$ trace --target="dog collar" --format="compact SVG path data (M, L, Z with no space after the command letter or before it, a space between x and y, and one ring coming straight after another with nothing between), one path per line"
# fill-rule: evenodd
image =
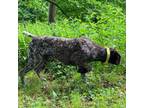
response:
M107 52L105 63L104 61L105 64L108 63L110 56L110 50L107 46L106 48L106 52Z

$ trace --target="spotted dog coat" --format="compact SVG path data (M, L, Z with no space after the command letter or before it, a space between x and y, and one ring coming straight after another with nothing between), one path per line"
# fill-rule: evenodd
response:
M32 38L32 40L29 45L28 63L20 73L20 76L23 84L24 80L24 77L26 73L33 69L37 74L40 78L39 74L45 67L48 61L55 59L59 60L61 62L66 65L72 65L78 67L78 72L81 72L79 73L84 74L90 71L91 71L91 66L89 65L88 64L93 61L99 61L104 62L106 59L106 49L102 47L97 45L91 41L87 38L81 37L82 38L67 39L69 38L51 37L36 37L33 35L29 33L25 32L24 34ZM115 64L119 64L120 62L120 56L117 51L113 50L115 49L110 48L111 53L109 61L109 63Z

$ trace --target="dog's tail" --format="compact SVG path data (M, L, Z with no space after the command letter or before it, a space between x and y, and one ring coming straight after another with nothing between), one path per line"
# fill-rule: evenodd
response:
M23 33L25 36L32 37L30 38L36 37L36 36L26 31L23 31Z

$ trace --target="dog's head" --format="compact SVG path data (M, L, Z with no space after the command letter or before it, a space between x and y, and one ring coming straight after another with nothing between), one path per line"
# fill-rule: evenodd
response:
M115 49L111 48L110 49L110 57L108 62L112 64L118 65L119 63L120 65L121 56L120 55Z

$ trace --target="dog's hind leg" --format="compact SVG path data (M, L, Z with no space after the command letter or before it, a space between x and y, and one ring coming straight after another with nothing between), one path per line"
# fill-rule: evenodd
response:
M25 77L26 73L33 69L34 67L32 60L29 60L27 65L21 70L19 75L21 79L22 85L24 85L25 84L24 79L24 75Z
M42 80L46 80L43 78L41 78L40 73L45 67L45 61L41 61L34 69L34 70L39 78Z

